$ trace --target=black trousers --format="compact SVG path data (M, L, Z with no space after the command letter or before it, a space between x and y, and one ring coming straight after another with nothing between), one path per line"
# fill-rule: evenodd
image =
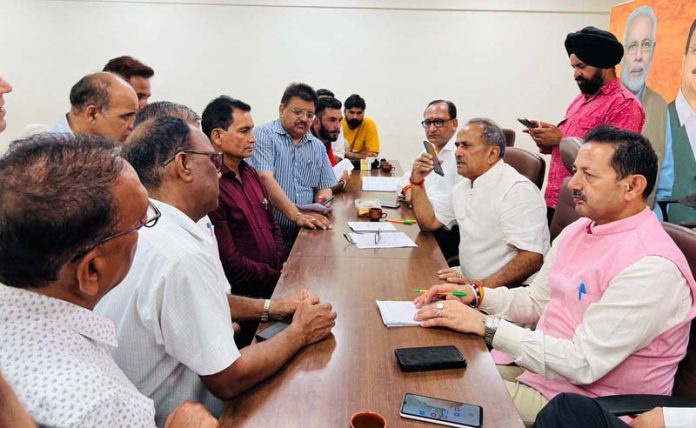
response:
M566 393L562 393L551 400L538 415L534 426L538 428L625 428L630 427L615 416L607 412L594 400L588 397L575 394Z

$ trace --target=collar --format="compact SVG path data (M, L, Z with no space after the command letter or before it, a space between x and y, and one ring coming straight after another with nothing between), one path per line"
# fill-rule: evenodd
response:
M51 130L51 132L60 133L68 133L74 135L74 133L70 127L69 123L67 119L67 114L66 112L57 123Z
M601 96L607 95L613 92L620 90L622 85L619 78L615 78L614 80L602 86L597 93L589 97L585 97L585 101L588 102L597 98Z
M680 89L677 97L675 101L675 105L680 125L681 126L685 126L686 123L691 120L696 119L696 112L693 111L687 101L681 89Z
M645 95L646 89L646 84L643 84L637 93L633 94L640 100L642 100L644 95ZM630 93L630 90L629 91Z
M7 286L0 283L0 307L5 318L19 321L29 319L36 319L45 318L52 321L52 325L59 327L66 326L71 330L89 339L113 347L117 347L117 341L115 327L110 319L97 315L93 311L63 300L46 296L27 290Z
M228 177L237 179L240 178L236 176L227 166L223 164L221 171L221 175L224 177ZM248 165L245 160L242 160L239 165L239 169L240 175L243 175L245 170L247 169Z
M203 229L195 222L183 212L177 208L173 206L152 198L150 198L162 213L162 218L165 219L165 223L171 222L173 224L183 229L200 241L208 242L208 240Z
M455 146L457 133L456 131L446 144L441 151L441 153L447 151L453 152L456 151L456 144Z
M648 221L649 217L654 216L654 212L647 207L640 212L632 216L626 218L602 225L595 225L593 220L588 224L585 233L600 236L609 235L621 233L629 231Z
M487 171L476 179L473 183L469 179L470 187L479 189L494 184L499 181L499 177L503 172L505 165L503 159L501 158Z
M292 144L292 136L286 131L281 122L280 118L273 121L270 126L271 130L280 135L287 136L289 139L290 144ZM312 135L309 129L302 137L300 140L300 145L305 143L305 142L309 141L309 135Z

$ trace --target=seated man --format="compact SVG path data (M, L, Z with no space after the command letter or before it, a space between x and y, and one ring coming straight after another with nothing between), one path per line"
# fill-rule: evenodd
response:
M332 167L336 165L339 161L335 156L332 145L340 138L341 122L342 116L341 111L342 103L338 100L332 97L323 96L318 98L316 105L315 117L310 129L313 136L320 140L325 146ZM331 187L332 193L340 192L345 190L350 178L350 171L344 171L337 184Z
M224 154L224 163L221 172L219 206L209 214L217 240L223 268L233 294L266 299L270 298L280 275L283 263L287 258L281 232L264 188L255 169L244 161L253 154L256 140L252 132L254 123L250 113L251 107L242 101L225 96L220 96L209 103L203 113L203 131L210 139L215 150ZM238 346L246 346L251 342L258 325L258 320L240 322L241 332L235 338Z
M51 132L78 134L89 134L101 136L123 142L132 131L136 113L138 109L138 101L136 93L128 83L116 74L105 72L99 72L85 76L81 79L71 88L70 95L71 110L52 128Z
M287 87L281 99L279 110L280 118L254 129L257 145L249 162L258 172L261 180L267 190L284 238L286 249L289 253L296 238L300 227L329 229L332 225L325 216L317 213L304 213L297 207L315 202L322 202L332 196L331 188L337 182L323 144L308 131L314 118L317 95L309 85L295 82Z
M218 206L219 172L222 165L222 155L214 151L208 138L197 128L177 118L161 117L141 124L126 142L122 155L132 164L161 214L158 227L141 231L132 269L119 288L105 297L95 311L114 320L119 344L113 355L117 363L141 392L154 400L158 427L171 411L174 403L189 399L201 402L216 416L223 410L224 402L276 372L300 349L329 335L336 316L328 303L320 304L315 296L303 289L290 299L274 300L253 299L229 295L230 285L225 276L213 231L205 232L195 223ZM239 350L234 342L231 313L237 319L283 319L294 314L292 324L270 340Z
M547 402L560 392L573 392L589 396L621 394L670 394L679 361L685 356L691 321L695 314L694 297L696 285L685 258L646 203L655 183L658 159L649 142L641 135L601 125L588 133L574 163L574 174L569 183L580 219L565 228L556 239L539 274L529 287L488 289L478 286L436 285L417 302L417 307L431 301L436 293L448 290L464 290L471 294L460 301L450 300L423 307L416 316L426 327L441 326L483 336L492 347L508 354L518 366L498 366L507 387L525 423L530 425ZM471 302L492 315L488 316L468 306ZM535 330L520 327L513 323L536 324Z
M149 207L147 194L132 167L117 155L114 141L94 136L45 133L14 143L0 161L0 314L0 368L31 417L42 426L116 426L153 427L155 412L152 400L138 392L112 359L111 351L117 344L113 323L109 319L98 316L92 310L102 297L120 283L130 268L138 237L138 228L155 226L157 218ZM170 423L183 427L182 417L192 423L210 421L211 415L198 407L194 420L179 408ZM6 386L0 381L0 403L4 402ZM0 411L0 421L8 414Z
M200 127L201 121L201 117L194 111L190 108L184 105L168 101L158 101L148 104L139 110L135 118L134 127L135 127L148 120L165 116L177 117L194 126Z
M364 117L366 106L365 100L357 94L353 94L346 99L344 105L344 117L342 123L343 134L347 145L345 153L345 157L352 160L361 159L378 156L380 149L379 137L376 124L372 119Z
M331 147L334 156L334 160L338 163L345 158L345 152L346 144L345 139L342 134L342 129L341 122L339 119L339 130L337 138L332 142ZM335 98L338 100L335 95L330 89L321 88L316 90L317 95L318 99L327 98Z
M131 85L136 92L138 100L139 110L146 106L151 95L151 87L150 80L154 74L154 70L131 56L121 56L112 59L105 65L102 71L115 73L119 75Z
M460 267L439 271L440 278L464 284L479 281L489 288L511 285L518 285L540 269L549 244L549 233L546 220L544 200L539 190L533 183L502 160L506 145L505 137L500 128L490 119L471 119L457 134L455 154L458 174L464 179L453 188L448 197L440 197L431 202L424 186L424 181L433 168L433 158L425 152L414 163L410 179L414 214L421 229L431 231L458 225L460 236L459 253Z

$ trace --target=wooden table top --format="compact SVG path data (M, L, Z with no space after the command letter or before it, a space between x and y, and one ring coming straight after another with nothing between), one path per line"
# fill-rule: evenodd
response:
M417 248L361 250L348 243L342 235L349 230L346 222L357 220L357 213L352 201L359 197L377 197L393 201L394 193L362 193L360 175L384 175L383 173L354 171L346 192L337 195L333 205L333 231L302 230L292 250L273 297L285 296L303 287L317 293L322 300L332 304L338 315L332 336L302 350L276 374L230 402L221 418L222 427L347 427L352 414L362 411L374 411L385 416L388 427L432 427L437 425L401 418L399 411L404 394L408 392L482 405L485 427L518 427L523 425L482 339L442 329L426 329L418 327L387 328L383 324L375 300L410 300L414 298L413 287L427 287L438 282L435 272L447 265L431 233L419 232L418 225L395 225L398 230L405 232L419 244ZM469 363L466 369L408 373L400 370L394 356L395 348L455 344ZM413 218L411 210L404 207L400 209L385 209L390 218Z

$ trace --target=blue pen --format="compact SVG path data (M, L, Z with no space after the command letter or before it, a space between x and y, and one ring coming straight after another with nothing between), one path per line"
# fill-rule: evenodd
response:
M580 301L582 297L583 294L586 294L586 287L584 283L585 282L581 283L580 283L578 291L578 300Z
M211 236L215 235L214 234L211 223L206 223L206 226Z

